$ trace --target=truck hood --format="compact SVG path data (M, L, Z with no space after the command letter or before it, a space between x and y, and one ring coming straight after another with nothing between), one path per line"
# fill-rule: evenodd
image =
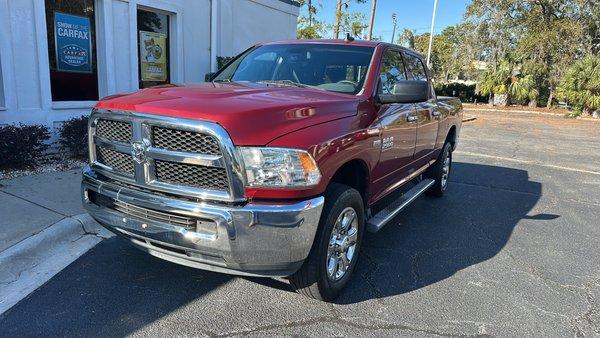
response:
M203 84L181 86L172 85L149 88L130 94L111 96L100 101L95 107L101 109L111 109L146 113L181 118L210 121L218 123L226 129L236 145L265 145L277 138L288 133L318 124L345 117L356 115L359 98L348 95L307 88L231 83L207 83Z

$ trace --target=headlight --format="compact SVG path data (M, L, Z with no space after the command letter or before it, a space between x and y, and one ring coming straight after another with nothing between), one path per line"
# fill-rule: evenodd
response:
M321 175L315 161L310 154L302 150L282 148L254 147L243 147L239 148L244 164L247 183L248 187L273 187L277 188L294 187L304 187L316 185L319 182Z

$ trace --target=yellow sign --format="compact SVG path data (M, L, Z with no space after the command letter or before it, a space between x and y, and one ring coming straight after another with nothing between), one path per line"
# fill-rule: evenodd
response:
M168 73L166 58L166 43L167 35L162 33L158 33L143 31L139 31L140 51L141 73L141 81L166 81Z

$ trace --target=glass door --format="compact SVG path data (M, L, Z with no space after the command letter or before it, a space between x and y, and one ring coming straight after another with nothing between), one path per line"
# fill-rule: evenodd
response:
M137 16L138 45L139 57L138 67L139 73L139 88L143 88L170 83L170 54L169 50L170 34L169 15L159 11L153 11L149 9L137 9Z

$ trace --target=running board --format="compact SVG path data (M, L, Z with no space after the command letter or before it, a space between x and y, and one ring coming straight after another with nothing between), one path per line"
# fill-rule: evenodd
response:
M404 209L432 186L436 182L432 179L424 179L384 209L379 212L367 221L367 230L370 232L377 232Z

